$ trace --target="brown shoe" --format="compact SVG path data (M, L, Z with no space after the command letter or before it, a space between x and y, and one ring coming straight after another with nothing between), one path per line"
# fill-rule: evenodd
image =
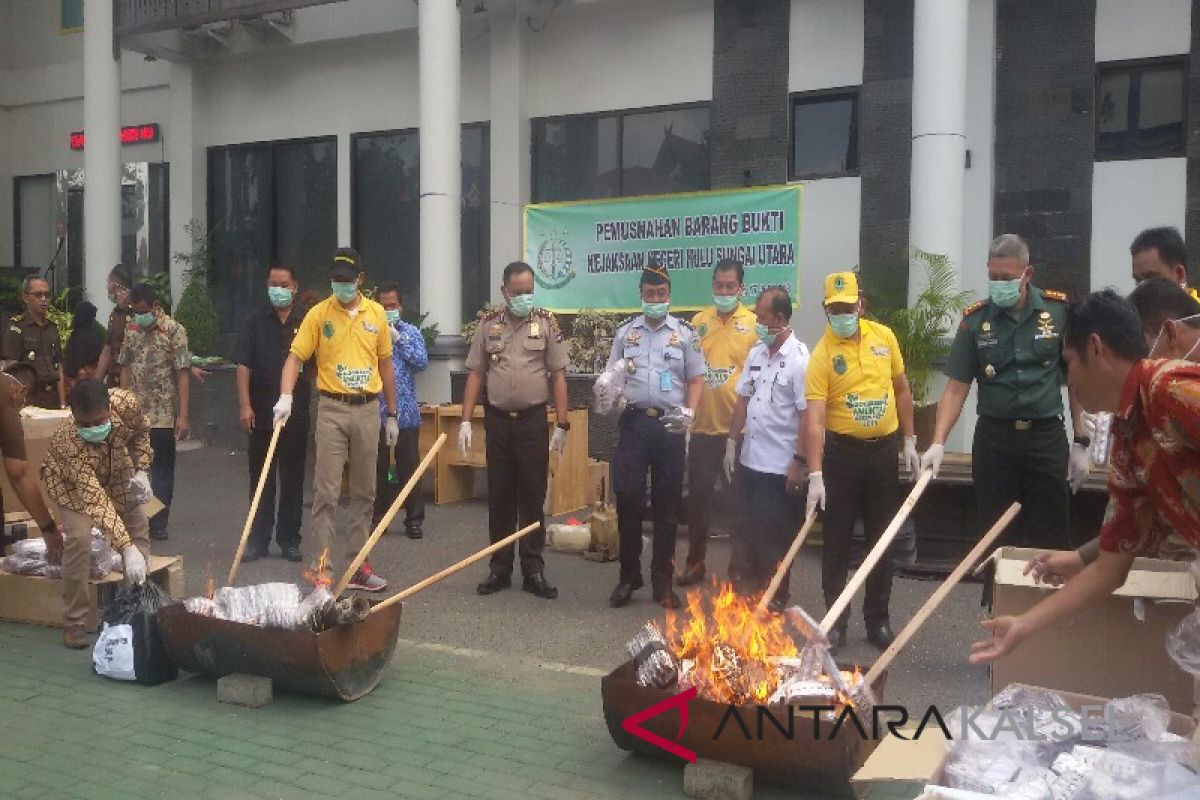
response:
M86 630L85 626L81 625L72 625L65 628L63 634L63 642L64 646L70 649L79 650L86 649L93 646L93 640L91 635Z

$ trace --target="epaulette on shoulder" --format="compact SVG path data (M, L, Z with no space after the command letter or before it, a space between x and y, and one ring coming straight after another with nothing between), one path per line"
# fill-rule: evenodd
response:
M1068 295L1063 291L1045 289L1043 292L1043 296L1047 299L1065 303L1069 301Z
M487 321L502 317L505 308L501 307L493 310L485 314L481 317L481 321Z
M964 309L963 314L964 318L977 312L987 305L987 301L981 300L970 305Z
M10 316L10 320L13 322L19 322L23 321L23 311L22 313L18 313Z
M695 328L690 321L685 319L681 317L676 317L681 325L688 330L695 331Z

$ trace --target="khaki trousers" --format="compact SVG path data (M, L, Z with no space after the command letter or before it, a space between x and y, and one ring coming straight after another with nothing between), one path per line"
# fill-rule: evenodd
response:
M57 521L64 527L64 551L62 565L62 578L64 621L67 626L87 624L90 608L88 585L91 573L90 561L93 521L90 516L66 509L51 503L51 510ZM151 553L149 535L149 523L141 507L136 505L131 511L121 517L135 545L148 557Z
M359 405L351 405L319 395L315 431L315 464L310 529L314 547L309 557L315 562L322 552L328 551L329 567L335 581L367 541L376 491L376 469L380 424L378 403L373 401ZM340 530L348 531L334 547L335 515L341 492L343 470L349 463L349 523ZM340 563L339 548L344 554L345 561Z

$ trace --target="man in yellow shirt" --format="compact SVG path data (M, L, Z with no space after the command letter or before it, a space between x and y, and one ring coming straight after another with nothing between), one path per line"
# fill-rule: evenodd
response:
M856 519L862 516L867 540L873 546L899 507L899 458L901 446L896 429L902 429L904 462L915 472L920 469L914 432L912 394L905 375L902 355L894 333L883 325L860 318L861 304L857 275L851 271L830 274L825 281L825 311L830 324L812 354L806 377L806 450L810 468L807 513L823 510L822 586L827 608L835 602L847 582L852 533ZM868 640L881 650L894 640L888 612L892 579L891 559L884 558L867 579L864 612ZM845 639L849 610L830 633L831 646L836 647Z
M316 357L318 400L315 433L316 455L311 523L315 551L309 555L314 561L324 551L336 573L338 557L332 545L343 471L349 463L350 516L346 561L352 561L368 538L376 490L376 463L379 440L378 398L382 389L386 404L385 445L392 448L398 439L397 404L390 329L383 307L358 292L363 276L359 254L350 247L336 251L330 271L332 296L314 306L305 316L293 340L281 375L281 395L273 410L275 426L286 423L292 411L292 393L304 362ZM366 560L348 583L348 588L381 592L388 584L375 574Z
M687 466L689 479L688 514L689 549L685 568L676 581L681 587L693 584L704 578L706 552L711 522L712 500L718 475L724 465L725 485L731 485L733 468L736 462L736 444L729 434L729 426L737 400L736 388L742 368L751 349L756 342L754 311L740 304L744 278L744 266L736 260L724 259L715 266L712 281L714 305L699 312L692 319L707 366L700 404L697 410L690 437ZM745 560L738 557L736 542L730 565L731 576Z

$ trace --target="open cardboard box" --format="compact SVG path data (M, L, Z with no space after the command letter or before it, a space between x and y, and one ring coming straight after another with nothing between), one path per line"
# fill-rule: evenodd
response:
M63 622L62 585L60 579L0 573L0 619L18 622L61 627ZM183 598L185 589L182 556L150 556L147 560L148 579L158 584L174 598ZM89 631L97 630L103 610L113 598L123 579L122 572L111 572L105 578L89 581L90 610L86 625Z
M51 435L65 420L70 418L70 411L26 408L21 413L26 453L27 468L32 469L37 477L38 483L42 486L40 472L48 447ZM5 513L26 510L12 487L4 470L0 470L0 489L3 499ZM43 498L46 491L43 485Z
M1143 693L1163 694L1173 711L1191 716L1195 705L1194 678L1179 668L1166 653L1165 638L1196 605L1197 589L1186 562L1137 558L1124 585L1111 596L1067 622L1053 627L1025 640L1017 650L996 660L991 666L991 691L993 695L1011 683L1058 687L1064 691L1102 697L1122 697ZM1041 551L1006 546L996 552L994 615L1021 615L1055 589L1038 583L1022 574L1027 561Z
M920 795L926 784L940 784L949 743L934 721L923 729L920 739L903 739L890 735L884 738L853 777L851 782L856 798L874 800L910 800ZM1084 706L1102 706L1109 698L1056 690L1074 710L1078 711ZM1178 713L1172 713L1168 729L1179 736L1192 737L1197 735L1196 724L1192 718ZM907 736L913 736L916 727L904 728ZM949 716L951 710L938 708L944 718Z

